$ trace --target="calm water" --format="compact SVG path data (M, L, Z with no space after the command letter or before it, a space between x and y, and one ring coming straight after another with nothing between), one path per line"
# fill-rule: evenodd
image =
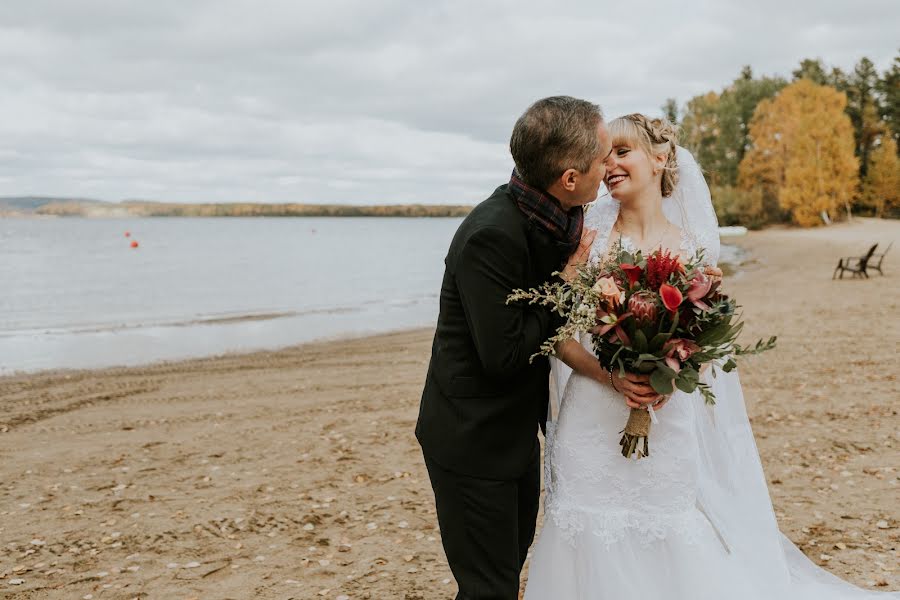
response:
M67 367L90 367L146 363L161 360L285 346L315 339L350 336L434 324L438 308L438 295L446 250L460 219L344 218L161 218L147 219L0 219L0 373ZM723 245L723 260L727 260L733 249ZM130 248L131 239L140 242L137 249Z
M437 299L447 245L462 219L344 218L183 218L150 219L0 219L0 372L145 363L159 360L263 348L276 348L314 339L350 335L432 324L437 316ZM140 242L137 250L129 247L131 239Z

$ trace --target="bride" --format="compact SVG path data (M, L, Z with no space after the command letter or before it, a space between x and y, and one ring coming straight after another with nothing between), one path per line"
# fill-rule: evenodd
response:
M840 600L862 598L900 598L900 594L871 592L850 585L813 564L778 529L736 373L703 374L718 400L714 408L706 407L698 391L690 395L677 390L668 398L659 398L638 376L612 377L598 365L588 337L559 344L553 364L553 386L561 399L557 421L548 420L545 456L546 499L544 524L532 556L524 600L630 599L635 600ZM719 255L718 229L707 186L691 153L675 145L675 132L669 123L634 114L610 122L613 144L605 181L613 199L598 200L586 215L585 227L597 230L590 256L599 261L617 244L647 253L661 247L686 258L702 248L712 267ZM652 430L653 453L639 460L623 459L618 442L630 407L662 406Z

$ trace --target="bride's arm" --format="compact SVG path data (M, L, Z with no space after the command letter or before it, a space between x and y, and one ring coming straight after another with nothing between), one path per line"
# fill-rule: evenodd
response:
M616 372L610 378L610 371L603 368L597 358L574 339L569 339L562 342L557 343L555 347L555 355L572 369L582 375L595 380L603 385L612 385L616 392L623 394L627 405L632 408L642 408L647 404L658 402L662 397L649 386L649 376L627 373L624 378L619 378Z

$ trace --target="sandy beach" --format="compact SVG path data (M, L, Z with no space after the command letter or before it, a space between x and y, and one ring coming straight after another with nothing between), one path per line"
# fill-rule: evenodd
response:
M413 432L433 331L416 330L347 341L314 343L281 350L124 368L60 371L0 377L0 598L19 599L383 599L424 600L453 598L456 588L442 553L430 486ZM860 254L873 243L900 242L900 221L860 220L817 230L770 229L729 240L747 250L747 260L725 284L744 306L747 340L778 334L778 349L743 363L740 373L780 527L815 562L860 587L900 591L900 306L900 248L885 258L885 276L862 280L830 280L838 256Z

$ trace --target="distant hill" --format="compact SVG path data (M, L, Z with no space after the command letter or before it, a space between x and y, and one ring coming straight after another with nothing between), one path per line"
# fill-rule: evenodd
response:
M155 202L151 201L130 200L117 203L96 200L43 197L0 197L0 216L42 216L104 218L115 217L245 217L249 216L280 217L342 217L361 216L384 217L464 217L474 207L461 205L377 205L363 206L289 203L282 204L242 203L208 203L204 204Z
M111 204L100 200L36 196L22 196L20 197L0 197L0 216L25 216L35 214L41 214L41 210L48 206L63 203L74 203L85 208Z

